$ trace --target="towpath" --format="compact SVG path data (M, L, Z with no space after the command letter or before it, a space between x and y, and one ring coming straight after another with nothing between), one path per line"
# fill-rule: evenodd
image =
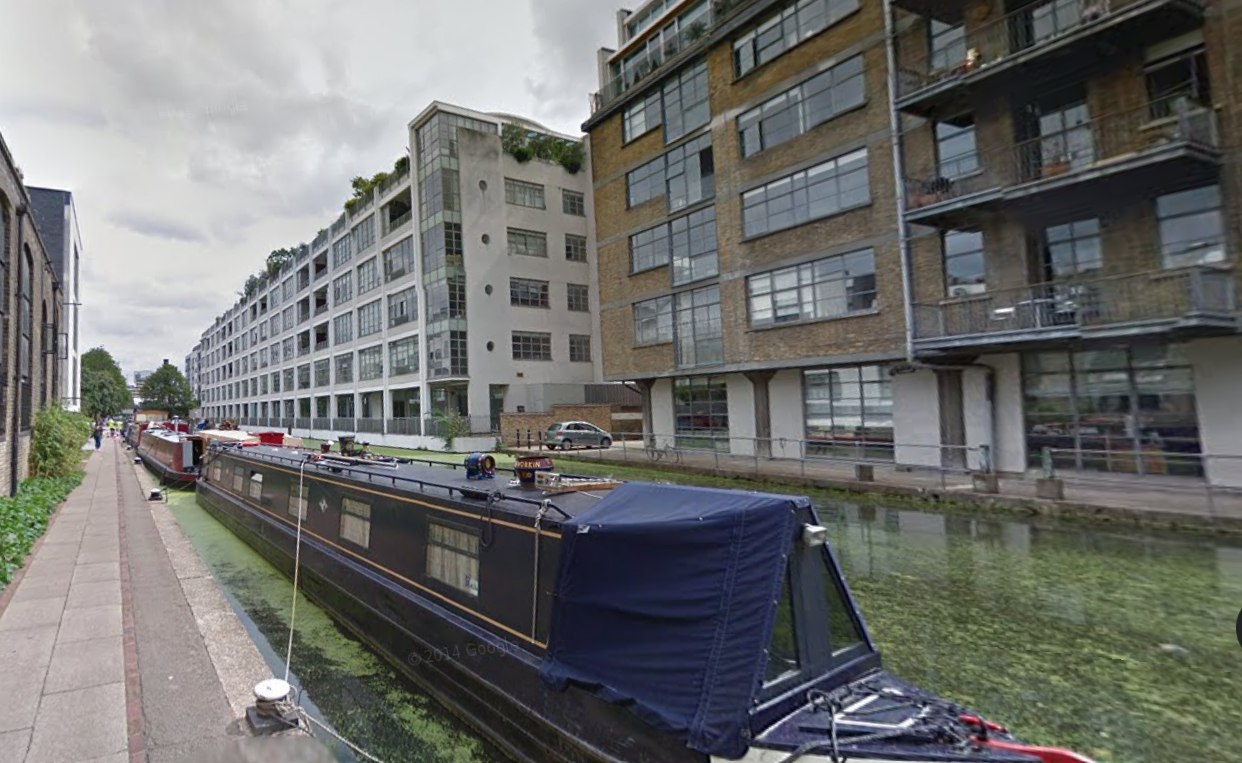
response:
M120 440L105 440L102 450L90 453L84 481L60 508L20 574L0 595L0 763L161 763L174 760L249 759L256 755L244 714L254 685L272 673L206 568L163 503L147 500L153 482ZM305 751L307 761L331 759L321 747Z

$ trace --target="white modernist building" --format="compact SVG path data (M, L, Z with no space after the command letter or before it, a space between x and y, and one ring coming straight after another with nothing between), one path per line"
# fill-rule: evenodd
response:
M436 447L443 414L452 411L468 418L473 434L497 433L501 411L541 411L556 403L583 403L587 385L601 378L590 173L585 163L514 156L514 143L579 142L517 116L477 112L435 102L409 124L409 159L296 253L280 271L214 321L186 362L196 373L203 415L214 421L236 417L248 425L277 426L308 437L354 434L376 444Z
M80 410L81 396L79 338L79 313L81 305L80 271L83 248L72 192L64 190L28 187L34 219L47 249L47 257L54 268L63 293L64 315L62 325L46 324L45 329L55 331L54 342L47 343L59 354L60 369L56 383L56 395L68 410Z

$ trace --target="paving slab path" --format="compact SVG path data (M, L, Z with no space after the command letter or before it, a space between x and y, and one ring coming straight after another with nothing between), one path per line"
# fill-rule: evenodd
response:
M250 731L243 717L253 685L270 676L270 669L164 503L147 500L154 481L134 460L122 441L109 439L88 457L85 479L58 510L19 576L0 596L0 763L159 763L200 758L237 745Z

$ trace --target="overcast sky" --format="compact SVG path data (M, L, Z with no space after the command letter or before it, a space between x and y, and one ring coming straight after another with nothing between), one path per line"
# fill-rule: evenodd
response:
M594 81L595 50L615 44L615 0L350 0L40 0L8 3L0 30L0 128L29 184L73 191L84 245L81 351L103 344L117 358L128 377L167 358L179 365L212 319L236 300L236 292L272 249L309 241L339 213L352 177L387 169L406 151L406 124L434 99L476 109L522 114L562 132L579 135Z

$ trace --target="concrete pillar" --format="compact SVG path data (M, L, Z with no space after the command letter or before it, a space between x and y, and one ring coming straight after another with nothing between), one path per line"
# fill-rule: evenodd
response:
M644 435L644 445L648 448L655 448L652 403L652 390L655 379L640 379L633 382L641 395L642 413L642 427Z
M771 421L769 384L776 372L771 370L745 372L744 376L751 382L753 388L755 433L757 445L756 454L761 457L771 458Z

